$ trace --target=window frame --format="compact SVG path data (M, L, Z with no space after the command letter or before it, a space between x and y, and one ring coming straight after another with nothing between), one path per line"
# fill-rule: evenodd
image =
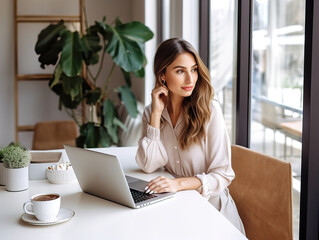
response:
M316 185L319 181L319 160L318 162L319 150L317 144L319 141L319 131L317 130L319 119L319 113L317 105L319 101L319 97L318 93L319 89L319 68L317 67L319 64L319 0L306 0L305 31L304 74L303 115L302 155L301 189L300 212L300 230L299 239L318 239L319 237L318 229L319 223L318 215L319 203L319 189Z

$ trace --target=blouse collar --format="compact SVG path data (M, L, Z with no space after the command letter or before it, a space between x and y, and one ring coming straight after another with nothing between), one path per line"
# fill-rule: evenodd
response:
M166 105L162 113L162 117L170 124L173 129L174 129L171 119L168 112L167 106ZM181 123L183 122L182 111L178 118L177 122L175 126L175 128Z

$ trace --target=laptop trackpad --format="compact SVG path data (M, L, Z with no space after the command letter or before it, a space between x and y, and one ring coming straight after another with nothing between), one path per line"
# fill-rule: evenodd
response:
M128 176L125 176L128 183L129 187L135 189L135 190L144 191L145 188L148 183L148 182L143 180Z
M129 184L133 182L139 181L141 180L130 176L125 175L126 180L128 184Z

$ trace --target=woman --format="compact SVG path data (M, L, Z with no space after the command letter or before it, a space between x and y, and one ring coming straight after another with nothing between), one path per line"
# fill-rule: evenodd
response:
M231 160L230 143L221 110L217 101L213 100L213 93L208 70L192 46L184 40L175 38L167 40L160 45L155 56L154 65L154 71L156 79L155 87L152 92L152 104L145 108L143 116L143 132L140 140L136 158L137 163L145 172L150 173L163 166L176 178L170 179L161 176L149 182L146 188L146 193L154 193L173 192L196 189L240 230L244 233L244 229L235 204L229 193L227 187L234 178L234 173L231 167Z

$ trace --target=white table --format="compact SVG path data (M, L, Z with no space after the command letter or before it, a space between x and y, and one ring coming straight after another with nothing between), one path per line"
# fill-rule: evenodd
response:
M132 209L82 192L77 182L60 185L52 184L45 180L31 180L29 190L21 192L7 192L3 186L0 187L0 240L21 239L25 240L32 239L60 240L87 239L93 240L104 239L184 239L220 239L224 240L231 239L246 239L234 226L195 190L178 192L175 197L140 209ZM44 192L56 192L62 195L61 207L73 209L76 215L68 222L50 226L34 226L24 223L20 218L23 213L22 206L32 195ZM160 170L152 174L146 174L141 171L135 162L136 147L127 147L123 148L115 148L99 149L98 151L116 154L119 158L126 174L148 180L152 179L159 175L170 176L166 171Z

